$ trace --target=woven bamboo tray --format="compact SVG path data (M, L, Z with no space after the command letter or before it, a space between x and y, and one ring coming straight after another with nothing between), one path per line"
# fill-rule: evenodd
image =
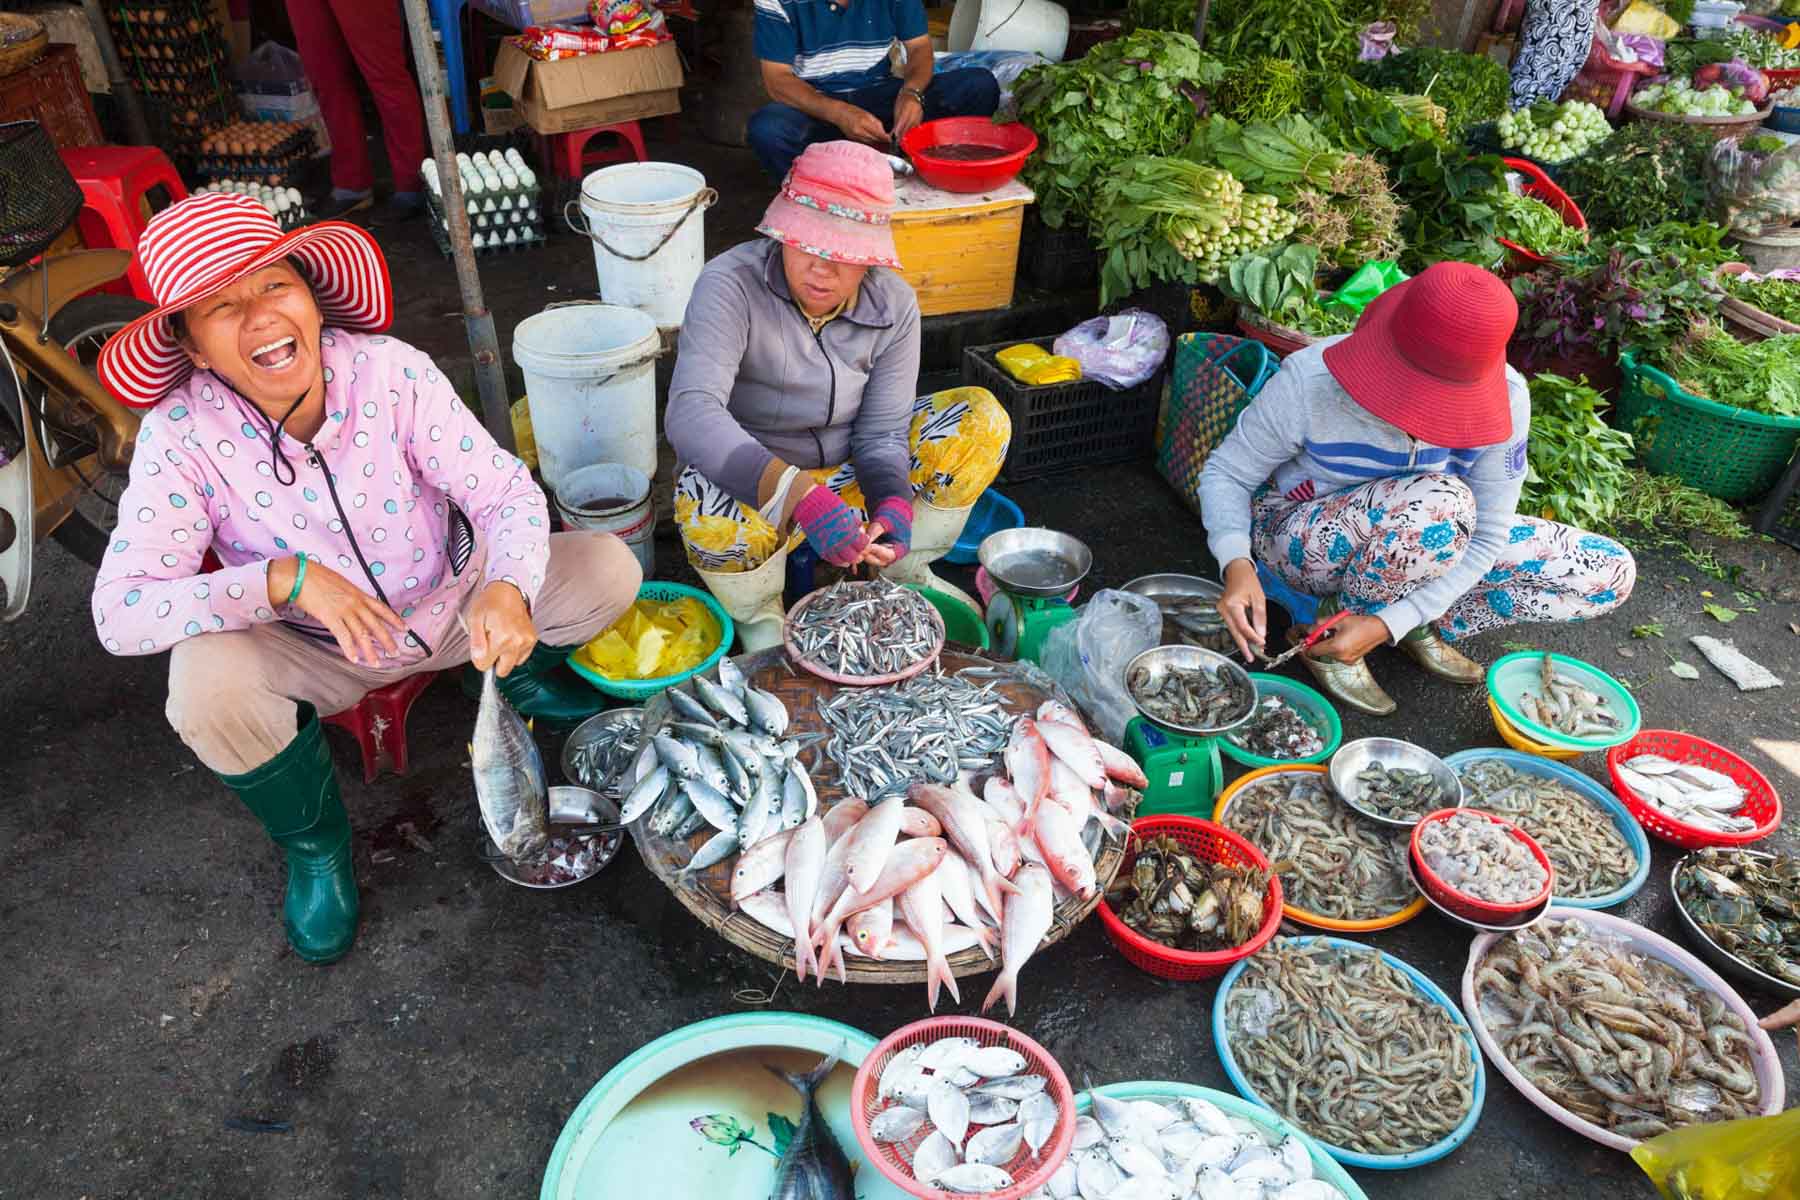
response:
M729 897L731 860L681 882L678 872L710 834L708 829L682 843L650 834L643 819L630 828L640 857L691 914L730 943L766 961L794 969L793 942L732 908ZM790 712L789 736L825 731L815 706L837 692L840 686L794 669L780 647L741 657L737 661L752 684L779 697ZM946 645L939 662L947 675L972 667L1001 671L995 692L1019 712L1032 712L1046 699L1068 700L1048 677L1026 664L1000 664ZM1095 864L1099 887L1086 903L1069 896L1058 903L1040 948L1060 941L1096 908L1124 859L1123 845L1109 838ZM845 954L848 983L917 984L927 980L926 963L878 961ZM815 746L803 753L824 809L846 796L834 768ZM975 947L948 957L949 968L959 978L994 970L1000 965ZM670 720L669 702L660 694L645 706L644 735L647 741ZM1122 817L1128 822L1140 799L1134 792Z
M1728 323L1741 329L1758 339L1787 334L1800 333L1800 325L1780 318L1724 290L1721 277L1746 273L1753 269L1746 263L1727 263L1719 267L1713 274L1712 281L1719 294L1719 306Z
M0 13L0 77L16 73L37 60L48 46L48 34L41 22L25 14Z
M1699 116L1666 113L1641 107L1627 100L1624 111L1635 120L1691 125L1707 129L1718 139L1744 135L1763 123L1773 113L1774 105L1770 102L1752 114L1716 116Z

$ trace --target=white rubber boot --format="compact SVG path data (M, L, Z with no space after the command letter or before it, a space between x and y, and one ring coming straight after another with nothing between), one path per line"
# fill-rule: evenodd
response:
M953 549L973 509L973 504L953 509L939 507L921 498L915 503L911 545L907 555L881 571L883 578L899 584L909 584L933 589L956 598L978 615L984 612L983 606L966 592L943 580L930 570L930 565L943 557Z
M746 572L718 572L695 569L704 584L730 615L735 623L739 640L746 654L781 645L785 612L782 602L788 551L785 547L778 550L761 566Z

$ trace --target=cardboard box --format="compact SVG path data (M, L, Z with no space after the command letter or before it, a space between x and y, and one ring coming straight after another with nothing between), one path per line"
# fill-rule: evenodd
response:
M526 123L540 133L552 134L680 112L679 90L684 80L680 60L672 40L653 47L619 50L549 62L536 61L510 42L502 42L493 75L500 88L509 94Z

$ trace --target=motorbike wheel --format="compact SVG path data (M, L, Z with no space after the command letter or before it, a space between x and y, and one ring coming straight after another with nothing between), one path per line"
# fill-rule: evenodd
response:
M88 564L97 568L110 542L117 517L117 503L127 481L127 471L105 471L90 459L75 464L73 469L80 473L86 490L75 511L51 534L61 546ZM133 320L151 310L151 306L133 297L101 293L76 298L56 313L47 326L50 337L62 344L91 371L96 367L99 351L106 340Z

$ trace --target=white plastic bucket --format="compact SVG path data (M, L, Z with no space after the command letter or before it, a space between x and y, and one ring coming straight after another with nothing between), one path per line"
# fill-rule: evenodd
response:
M1061 62L1068 46L1070 21L1068 9L1050 0L956 0L948 31L948 46L952 52L994 50L1036 52L1053 62Z
M576 232L586 234L592 244L601 296L608 303L639 309L651 315L659 329L679 329L693 287L704 261L704 212L719 198L699 171L669 162L615 164L588 174L582 184L579 223L565 211L565 218Z
M654 544L655 510L652 502L650 477L638 468L617 463L599 463L569 471L555 494L556 506L566 528L610 532L624 541L638 559L646 580L654 575Z
M597 303L554 307L524 319L513 330L513 355L523 372L543 479L553 491L560 491L569 472L597 463L622 463L653 477L657 462L654 364L662 343L653 318L635 309Z

